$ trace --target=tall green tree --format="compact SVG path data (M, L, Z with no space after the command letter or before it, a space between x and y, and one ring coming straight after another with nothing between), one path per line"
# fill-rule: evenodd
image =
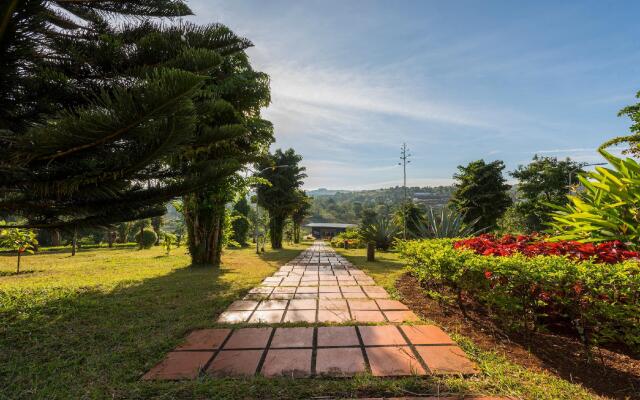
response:
M293 243L300 243L301 237L301 226L306 217L310 214L312 199L303 191L299 190L297 203L294 210L291 215L291 218L293 226Z
M490 230L495 228L497 220L512 202L508 192L510 188L503 176L502 172L505 167L503 162L498 160L487 164L484 160L478 160L470 163L466 166L458 166L458 173L454 174L454 178L457 182L455 190L451 199L451 205L459 212L464 215L464 221L469 224L478 219L475 226L480 229L486 229Z
M102 226L165 214L164 204L167 200L202 187L217 173L215 163L186 165L179 169L170 167L171 161L182 156L195 142L196 113L193 98L202 86L209 71L221 63L220 54L206 49L172 52L166 50L171 28L150 22L150 17L170 17L191 14L183 2L174 0L110 1L34 1L6 1L0 9L0 74L3 78L0 87L0 130L0 210L11 210L28 221L25 226L74 230L87 226ZM181 27L173 44L189 38ZM197 142L203 152L209 148L209 143Z
M515 204L515 208L525 219L528 232L538 231L546 228L546 224L552 220L551 214L553 210L549 204L561 206L567 204L567 196L570 192L569 179L573 177L573 182L578 183L577 175L583 172L582 165L569 159L559 160L554 157L542 157L535 155L531 163L525 166L520 165L516 170L509 174L518 180L517 192L519 201Z
M233 231L233 240L242 246L245 246L247 243L247 238L249 230L249 217L250 207L246 196L242 196L233 206L233 215L237 217L232 223Z
M303 158L292 149L283 150L277 149L276 151L257 163L257 169L262 172L259 176L269 181L270 185L258 185L257 190L259 205L268 210L269 218L270 237L272 248L277 249L282 248L283 231L286 220L294 211L298 202L298 190L303 184L303 180L307 175L303 172L307 169L299 164Z
M219 266L225 239L225 226L231 227L224 207L245 189L248 183L239 173L247 165L255 162L266 153L273 140L273 131L271 123L261 118L260 109L270 103L269 79L266 74L253 70L244 50L252 45L248 40L237 36L223 25L214 25L203 31L193 31L193 37L186 42L189 46L205 45L222 55L220 66L209 72L206 82L196 96L195 102L197 113L195 148L183 155L179 163L182 168L200 164L215 165L216 175L210 178L206 186L183 197L183 212L188 234L188 243L193 265ZM199 151L200 143L207 144L207 151ZM174 40L179 41L179 35Z

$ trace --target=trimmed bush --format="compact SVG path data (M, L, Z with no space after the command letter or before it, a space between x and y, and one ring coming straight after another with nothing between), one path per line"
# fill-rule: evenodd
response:
M357 229L349 229L344 232L339 233L332 238L330 243L334 247L343 247L345 240L347 241L349 248L362 248L367 247L365 243L362 239Z
M141 242L140 236L140 232L137 233L135 237L136 242L140 245L140 247L147 249L152 247L153 246L154 246L157 241L158 237L156 233L153 230L149 229L145 229L143 232L142 240Z
M640 353L640 266L637 261L631 260L611 264L597 263L594 259L580 260L566 256L528 256L518 253L507 256L484 256L464 248L454 249L454 239L436 239L398 243L399 250L408 263L409 270L424 284L447 286L460 298L471 297L486 307L494 317L507 326L526 331L543 327L547 321L562 321L573 328L586 344L623 344L636 353Z

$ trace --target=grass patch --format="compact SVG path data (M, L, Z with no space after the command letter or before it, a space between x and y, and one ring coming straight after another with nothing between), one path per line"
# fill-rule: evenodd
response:
M23 267L28 273L17 275L5 274L14 270L15 256L0 256L0 393L0 399L66 399L70 398L123 399L187 399L194 398L239 399L253 398L296 399L320 396L349 397L410 396L416 394L460 393L512 395L527 399L579 399L592 398L582 388L544 374L536 374L505 362L499 355L481 353L460 337L461 345L481 365L484 375L469 379L459 377L382 379L365 375L350 379L220 379L204 378L193 381L173 382L143 382L138 379L193 329L215 326L215 316L295 255L305 246L298 246L257 256L251 248L225 251L222 269L190 268L188 257L181 248L167 257L159 247L148 250L120 249L83 250L73 257L66 253L50 253L25 257ZM379 262L366 264L357 249L344 254L389 290L403 269L396 253L378 253Z

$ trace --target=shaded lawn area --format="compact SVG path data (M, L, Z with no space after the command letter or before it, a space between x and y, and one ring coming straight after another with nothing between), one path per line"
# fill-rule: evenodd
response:
M251 248L225 251L222 269L188 268L189 259L182 248L167 257L162 250L102 249L82 251L73 259L67 252L24 257L25 274L0 276L0 399L61 399L74 398L157 399L192 398L240 399L251 398L295 399L319 396L355 397L458 393L515 395L528 399L578 399L591 397L579 387L544 374L533 373L508 363L498 356L480 352L466 339L457 337L470 356L479 362L484 375L476 378L464 379L460 377L384 379L364 375L351 379L216 379L205 377L193 381L171 382L141 382L140 377L194 329L216 326L214 321L219 313L307 245L278 251L269 251L258 258ZM394 253L378 253L380 263L361 262L364 255L355 250L346 255L384 286L391 289L402 272L402 265ZM0 256L0 272L9 273L15 268L15 257Z

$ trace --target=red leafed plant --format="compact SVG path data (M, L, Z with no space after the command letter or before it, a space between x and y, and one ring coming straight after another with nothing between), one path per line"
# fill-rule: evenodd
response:
M593 258L598 262L611 264L634 258L640 258L640 252L628 250L622 242L618 241L605 242L596 244L590 243L582 243L574 241L564 241L552 242L544 241L545 237L535 234L529 235L508 235L497 237L491 234L485 234L475 237L454 242L454 248L464 248L472 250L480 255L509 256L515 253L520 253L527 256L546 255L564 255L581 260Z

